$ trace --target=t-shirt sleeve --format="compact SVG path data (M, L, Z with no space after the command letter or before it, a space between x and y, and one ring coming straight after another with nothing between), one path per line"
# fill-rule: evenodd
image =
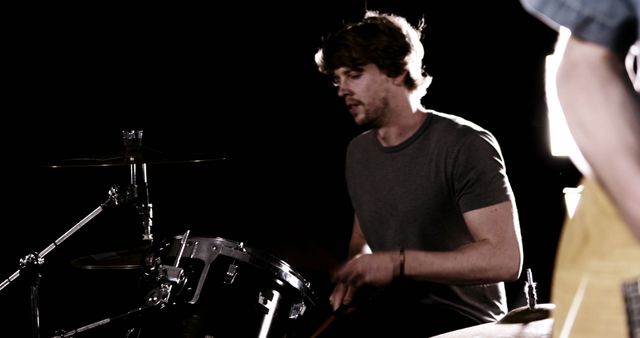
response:
M484 131L469 133L460 148L453 163L455 176L454 183L455 194L462 212L473 210L510 200L512 196L512 190L507 176L505 163L498 142L491 133Z
M583 39L602 45L620 53L626 53L629 47L637 38L637 26L636 8L627 0L521 0L524 9L551 27L558 30L560 26L568 28L575 35Z

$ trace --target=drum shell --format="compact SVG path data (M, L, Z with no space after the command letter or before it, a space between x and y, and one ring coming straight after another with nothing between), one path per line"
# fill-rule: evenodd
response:
M173 290L170 300L173 305L152 322L163 324L159 326L148 321L143 331L159 334L169 334L180 337L200 337L208 335L219 337L277 337L292 336L297 323L308 307L316 305L315 297L308 282L285 262L266 252L246 246L242 243L222 238L192 237L187 240L183 249L181 237L176 237L163 243L157 254L157 258L165 264L178 264L184 271L186 279L182 286Z

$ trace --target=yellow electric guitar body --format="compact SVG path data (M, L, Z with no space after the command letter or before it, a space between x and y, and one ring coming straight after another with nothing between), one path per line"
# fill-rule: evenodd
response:
M594 180L586 179L583 183L583 191L574 216L565 222L559 244L553 277L551 300L556 307L552 312L553 320L553 338L583 337L604 338L640 338L640 296L638 290L640 286L640 241L634 237L627 225L620 218L617 211L606 194Z

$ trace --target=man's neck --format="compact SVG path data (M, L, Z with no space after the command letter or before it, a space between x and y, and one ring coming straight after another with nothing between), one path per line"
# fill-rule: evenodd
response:
M426 118L428 113L421 107L420 107L414 111L398 115L391 119L387 125L377 129L377 138L383 146L389 147L397 145L403 142L413 135L420 127Z

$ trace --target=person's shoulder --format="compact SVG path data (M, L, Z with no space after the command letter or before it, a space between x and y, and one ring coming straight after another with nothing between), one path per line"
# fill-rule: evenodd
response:
M447 128L451 128L457 130L461 132L470 133L490 133L486 129L479 125L465 118L458 115L450 114L437 111L433 110L426 110L431 114L432 118L432 123L437 125L439 124Z
M440 140L445 143L450 142L451 145L457 147L462 145L472 148L481 147L485 144L489 144L494 148L499 149L499 144L496 138L490 131L474 122L458 115L444 113L430 110L432 120L431 122L434 130L438 130L437 134L441 136Z

